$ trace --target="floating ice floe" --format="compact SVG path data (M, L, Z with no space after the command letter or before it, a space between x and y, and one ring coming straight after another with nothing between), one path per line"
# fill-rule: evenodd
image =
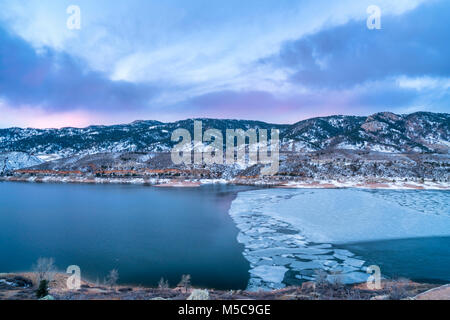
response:
M284 267L280 266L261 265L254 268L250 271L255 276L259 277L265 281L273 283L280 283L283 281L284 277L285 274L288 269Z
M351 257L355 255L347 250L335 248L332 244L326 243L319 244L308 242L298 229L287 223L260 213L253 207L252 212L233 212L232 216L240 231L237 238L239 242L245 244L244 256L250 263L250 278L247 290L267 290L283 288L287 285L298 284L298 282L314 280L316 276L315 270L326 270L334 274L344 273L342 283L364 279L362 268L364 261ZM362 274L356 277L356 271ZM288 272L292 274L287 277ZM347 278L346 273L350 273Z
M237 240L245 246L244 256L250 263L250 278L247 290L274 289L316 279L318 270L326 271L328 281L346 284L365 282L370 275L366 271L366 261L349 251L335 246L343 243L376 240L424 236L450 235L450 218L445 215L431 215L386 200L369 192L357 190L322 190L266 189L239 193L233 202L229 212L240 231Z

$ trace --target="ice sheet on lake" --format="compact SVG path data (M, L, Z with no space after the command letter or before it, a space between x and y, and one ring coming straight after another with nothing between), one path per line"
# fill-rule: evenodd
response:
M408 207L415 210L426 214L441 215L445 215L450 217L450 191L428 190L384 190L380 189L378 190L364 190L375 196L404 207Z
M331 190L309 190L271 189L269 190L259 190L240 193L233 203L230 211L232 215L241 212L253 212L269 216L292 225L311 241L322 243L341 243L404 238L438 236L450 236L450 217L446 215L431 214L421 211L387 200L368 192L353 189ZM449 194L444 191L440 195L448 198ZM430 208L431 213L436 212L434 208ZM405 192L405 198L411 195Z
M450 217L445 215L431 214L384 198L369 192L357 190L325 190L267 189L239 193L229 211L240 231L237 240L245 245L244 255L251 264L249 290L281 288L287 284L298 284L298 282L315 279L317 268L329 274L328 280L334 281L338 278L343 283L365 282L368 277L364 260L350 252L336 247L340 243L387 239L450 235Z

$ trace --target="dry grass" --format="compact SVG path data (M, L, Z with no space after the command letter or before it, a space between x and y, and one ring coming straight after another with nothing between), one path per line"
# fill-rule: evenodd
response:
M352 286L344 285L339 281L332 283L326 281L325 275L317 274L318 282L305 282L301 287L291 287L270 291L250 292L243 290L228 291L216 290L209 290L210 300L240 300L244 299L269 300L358 300L381 299L401 299L412 297L438 286L436 285L415 283L407 280L383 281L381 290L369 290L364 284ZM117 286L113 288L82 280L80 290L72 291L67 288L67 280L70 275L58 273L50 283L50 294L57 299L66 300L148 300L159 298L173 300L186 300L192 291L191 287L166 288L166 286L159 288L147 288L139 286ZM0 287L0 299L14 299L18 300L35 299L36 286L29 288L12 288ZM0 279L6 277L20 276L30 280L36 285L38 276L34 273L0 275Z

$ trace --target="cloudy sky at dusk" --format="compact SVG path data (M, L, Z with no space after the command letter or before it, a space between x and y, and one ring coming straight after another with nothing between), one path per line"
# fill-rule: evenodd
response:
M292 123L309 117L339 114L367 115L380 111L407 113L418 111L450 112L450 0L341 0L337 1L309 0L169 0L163 1L58 0L1 0L0 5L0 127L22 126L41 127L86 126L92 124L126 123L138 119L170 121L194 117L237 118L282 123ZM73 3L81 8L81 30L70 30L66 27L67 7ZM373 4L381 7L381 30L369 30L366 25L368 6Z

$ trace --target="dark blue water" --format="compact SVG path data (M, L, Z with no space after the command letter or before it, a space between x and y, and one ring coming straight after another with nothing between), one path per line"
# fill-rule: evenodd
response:
M250 189L245 187L229 186L204 186L192 189L186 188L180 189L122 185L85 185L0 183L0 272L28 271L39 257L54 257L58 268L62 271L70 265L80 265L83 277L93 280L102 280L112 268L118 269L121 283L131 284L156 285L162 276L173 286L179 283L182 274L191 274L194 286L211 287L222 289L243 289L247 287L249 265L242 255L243 247L235 241L238 231L227 212L237 191Z
M450 283L450 237L430 237L426 238L420 238L395 240L377 241L345 245L344 248L364 257L368 264L374 264L380 267L384 276L395 279L400 278L405 278L420 282L437 283Z

